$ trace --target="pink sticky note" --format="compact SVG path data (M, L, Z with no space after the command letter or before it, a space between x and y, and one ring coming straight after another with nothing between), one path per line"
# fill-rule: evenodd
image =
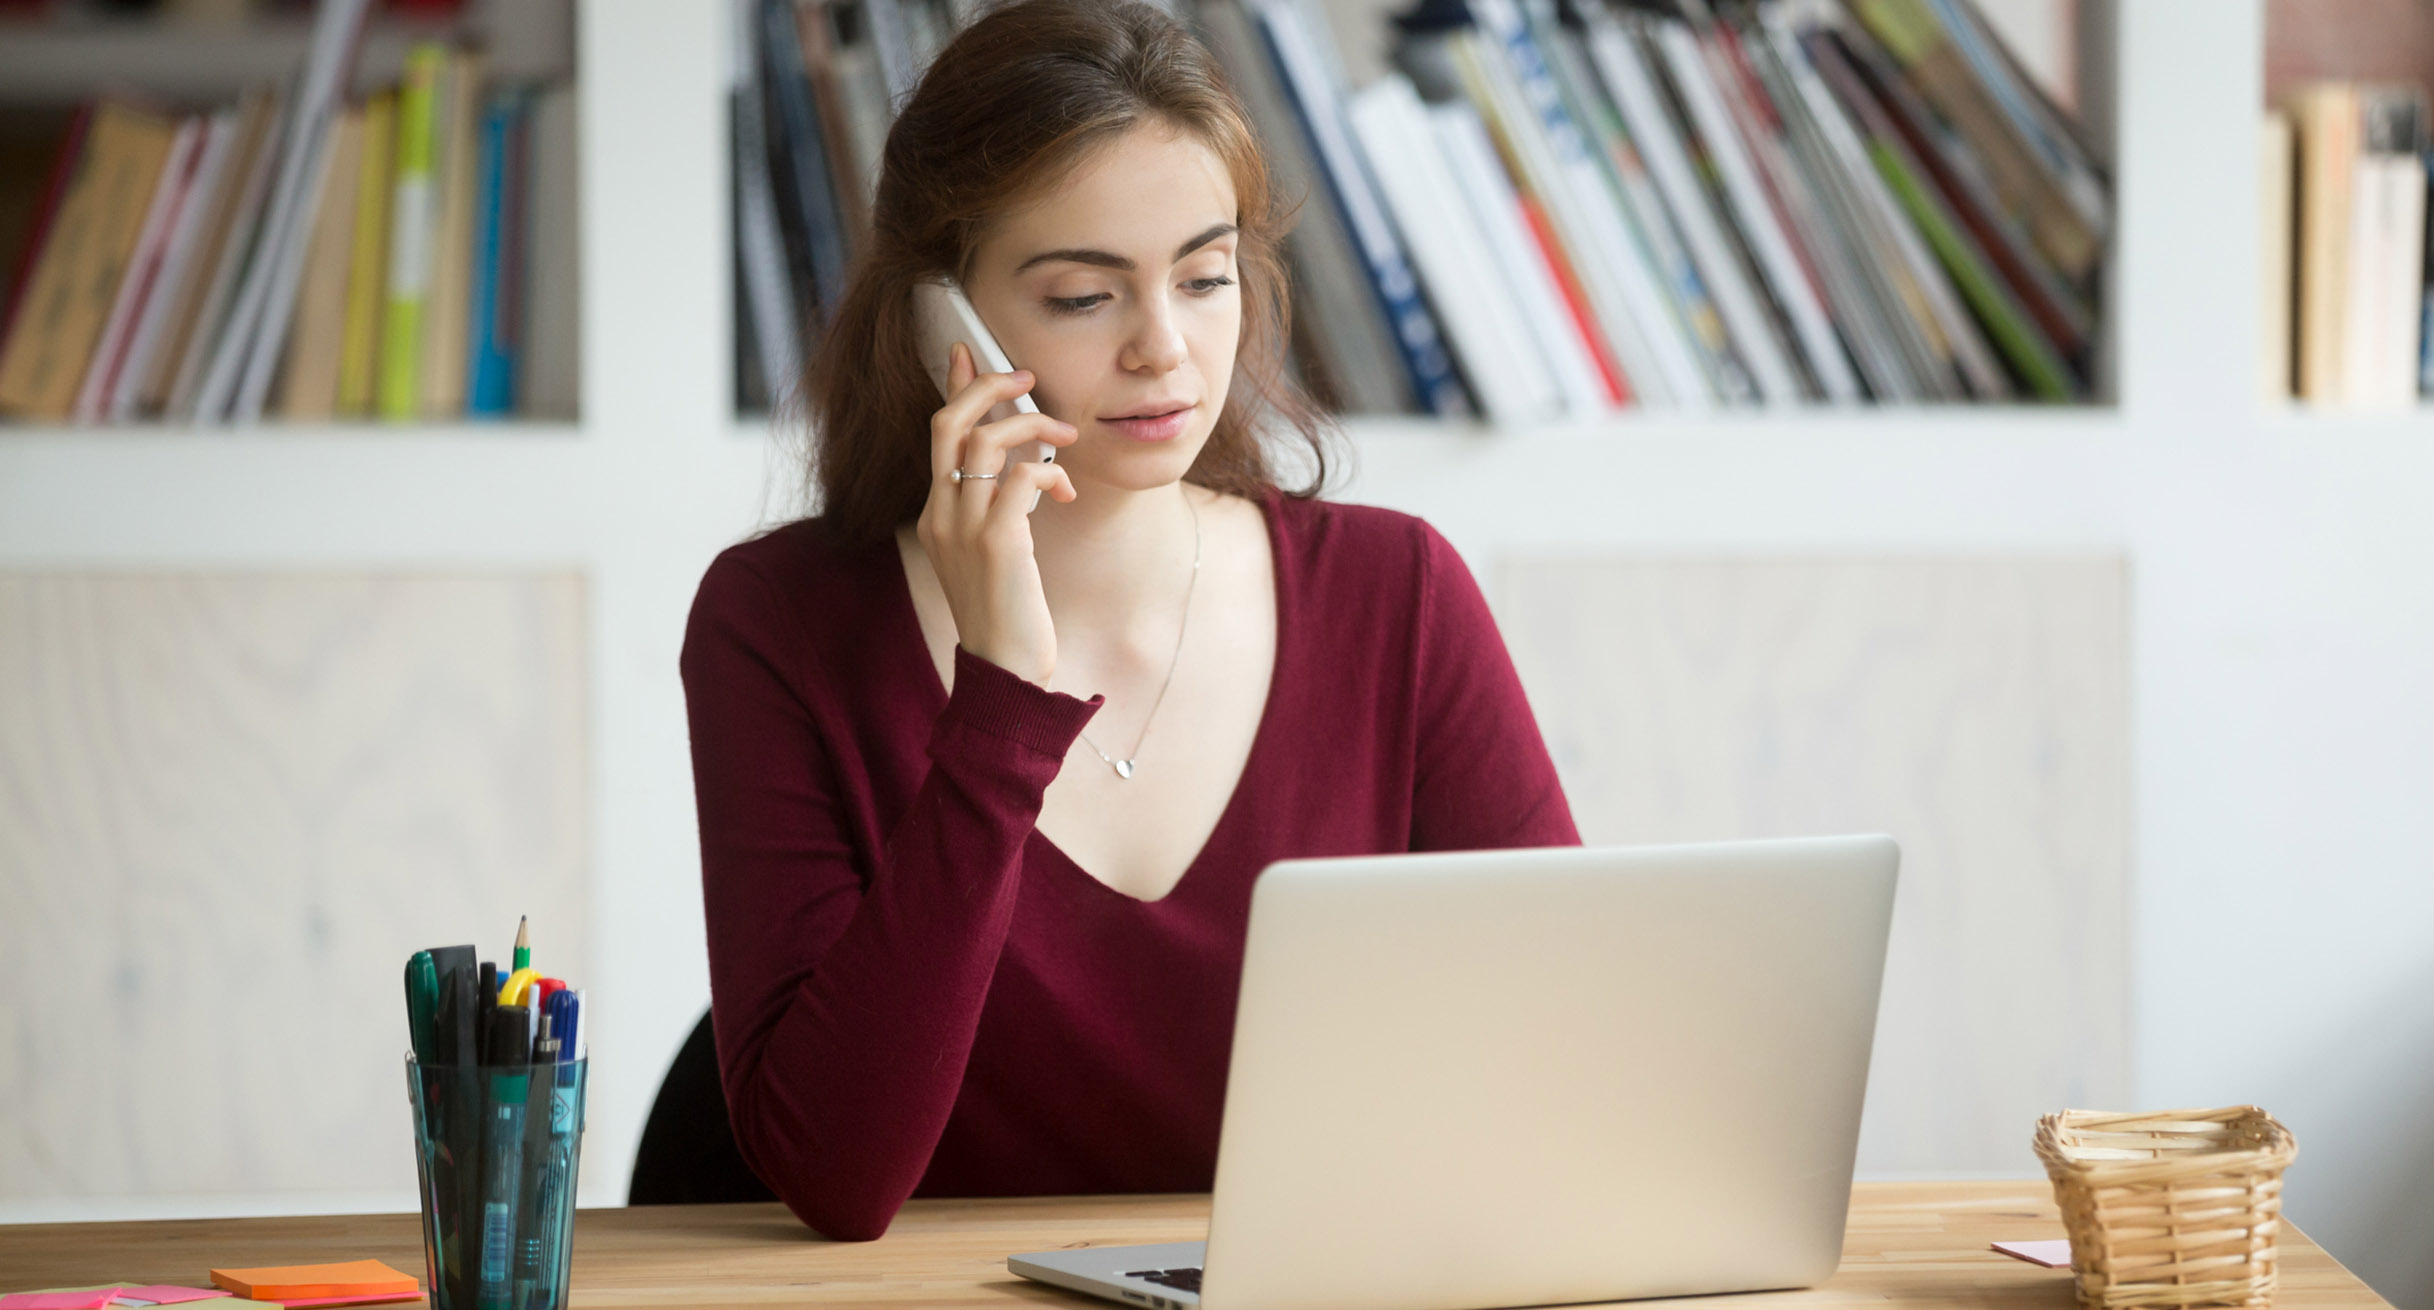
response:
M0 1296L0 1310L107 1310L119 1289L111 1288L97 1291L25 1293Z
M2033 1264L2053 1268L2068 1268L2071 1264L2071 1251L2068 1239L1998 1242L1990 1244L1993 1250Z
M121 1289L119 1296L124 1299L142 1300L161 1305L176 1304L207 1299L230 1297L230 1292L218 1289L204 1289L172 1285L153 1285L138 1287L128 1287Z

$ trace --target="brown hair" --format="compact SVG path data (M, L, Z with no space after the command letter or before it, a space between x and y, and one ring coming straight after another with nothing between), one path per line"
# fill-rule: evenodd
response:
M875 542L918 515L930 492L929 421L941 401L918 356L910 290L915 280L943 272L963 276L983 226L1063 176L1094 148L1141 124L1163 122L1195 136L1223 161L1236 189L1243 327L1227 401L1185 480L1216 490L1254 497L1276 484L1261 434L1270 417L1305 444L1314 467L1310 483L1288 495L1315 497L1327 481L1331 430L1283 366L1290 325L1289 291L1279 244L1292 219L1276 198L1258 137L1211 54L1171 16L1139 0L1019 0L984 15L943 48L897 117L886 139L869 236L803 379L813 430L809 469L823 515L845 538Z

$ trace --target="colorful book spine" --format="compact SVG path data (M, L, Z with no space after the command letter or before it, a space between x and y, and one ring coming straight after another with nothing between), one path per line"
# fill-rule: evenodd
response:
M386 306L380 331L377 412L386 421L414 421L421 413L421 348L424 310L432 285L432 247L436 234L435 136L449 54L443 46L425 43L410 51L398 94L395 145L395 177L391 198Z
M364 108L364 131L341 349L337 412L341 418L367 418L373 414L379 366L380 330L386 297L386 270L392 189L396 175L394 149L399 94L392 88L369 98Z
M480 129L478 179L469 317L466 415L473 418L501 418L513 413L515 402L516 333L513 254L517 227L512 179L517 175L514 145L523 100L518 92L506 91L493 96L486 107Z
M1384 307L1413 386L1425 409L1443 416L1466 416L1474 412L1396 233L1370 181L1356 145L1351 140L1337 92L1299 10L1290 0L1268 0L1255 11L1260 27L1332 195L1369 269L1373 291Z

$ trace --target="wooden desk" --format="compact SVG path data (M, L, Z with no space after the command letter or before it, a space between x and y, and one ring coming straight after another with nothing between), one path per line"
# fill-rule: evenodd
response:
M1004 1269L1009 1253L1071 1245L1195 1240L1205 1235L1206 1196L913 1202L880 1242L842 1245L817 1239L777 1204L584 1211L577 1220L573 1304L580 1307L980 1306L1108 1304L1020 1280ZM2050 1192L2041 1181L2019 1182L1863 1183L1856 1188L1842 1268L1828 1284L1806 1291L1700 1298L1683 1303L1701 1310L1733 1306L1801 1307L1903 1302L1925 1306L2063 1310L2074 1303L2068 1271L2035 1267L1988 1251L1989 1241L2064 1236ZM420 1275L423 1271L416 1218L408 1215L0 1226L0 1292L121 1280L201 1283L208 1269L374 1257ZM2389 1305L2296 1229L2284 1227L2281 1308L2379 1307Z

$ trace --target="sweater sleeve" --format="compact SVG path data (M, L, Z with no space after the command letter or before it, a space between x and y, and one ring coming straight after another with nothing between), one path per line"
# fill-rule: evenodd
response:
M1420 522L1422 566L1418 666L1419 701L1411 840L1412 850L1465 850L1581 844L1573 818L1529 703L1485 599L1459 553L1432 527Z
M1019 891L1022 848L1069 745L1100 704L1048 691L958 647L952 692L928 739L929 770L911 806L873 861L852 839L847 771L800 686L802 635L786 596L752 564L729 555L712 566L697 595L680 659L691 733L716 1042L731 1119L743 1157L805 1224L834 1239L878 1238L923 1176L955 1101Z

